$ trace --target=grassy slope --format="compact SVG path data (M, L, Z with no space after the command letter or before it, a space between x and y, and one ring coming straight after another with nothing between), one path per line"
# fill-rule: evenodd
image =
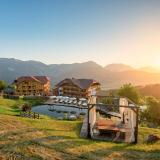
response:
M59 121L45 116L41 116L41 119L36 119L36 120L24 118L17 116L18 112L18 106L24 102L21 100L10 100L0 99L0 160L12 158L14 158L17 160L38 160L45 159L50 160L55 159L78 160L82 159L99 160L135 160L139 159L152 160L160 160L160 143L150 145L143 143L144 138L149 134L155 134L160 135L160 129L140 128L139 133L139 144L135 145L119 144L108 142L96 141L85 139L79 138L79 133L81 122L77 121L76 122L66 121Z

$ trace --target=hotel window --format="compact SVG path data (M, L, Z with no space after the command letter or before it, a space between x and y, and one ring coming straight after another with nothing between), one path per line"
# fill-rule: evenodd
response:
M24 82L24 84L28 85L28 82Z

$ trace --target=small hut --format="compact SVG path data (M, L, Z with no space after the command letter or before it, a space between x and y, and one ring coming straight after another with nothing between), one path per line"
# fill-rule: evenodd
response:
M98 103L96 99L97 99L97 96L93 96L89 98L88 109L88 137L90 137L94 139L103 140L108 140L118 142L137 143L138 129L138 106L135 104L130 100L126 98L117 98L113 97L111 98L116 99L116 104L108 104ZM99 97L98 97L99 100L101 98Z

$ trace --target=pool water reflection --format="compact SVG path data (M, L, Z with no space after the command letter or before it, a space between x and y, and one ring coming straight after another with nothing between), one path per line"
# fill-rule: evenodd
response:
M50 116L55 118L64 117L64 119L67 115L67 117L74 114L75 115L78 117L78 116L82 115L87 114L87 109L76 108L72 107L63 106L59 106L53 105L55 106L43 105L39 105L41 106L36 106L32 108L32 112L34 112L45 115ZM52 111L49 110L52 109Z

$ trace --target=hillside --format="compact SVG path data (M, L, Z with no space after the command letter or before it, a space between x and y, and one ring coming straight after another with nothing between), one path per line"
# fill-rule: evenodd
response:
M114 143L108 142L98 141L87 139L83 139L79 137L79 133L81 125L81 121L64 121L52 119L48 117L40 115L41 119L32 119L24 118L17 116L19 112L18 106L24 102L21 100L14 100L0 99L0 129L1 127L0 136L0 159L3 160L9 159L24 160L32 159L33 160L72 160L79 160L83 159L90 160L108 160L112 159L121 160L135 160L139 159L152 160L160 160L160 142L153 144L145 144L144 141L145 137L149 134L153 134L160 135L160 129L154 129L143 127L139 127L139 143L136 145L130 145L122 143Z
M52 81L52 85L64 79L65 78L92 78L97 80L101 83L105 90L106 89L117 88L121 86L122 84L127 83L132 83L135 85L141 85L159 83L160 81L160 73L151 73L133 69L130 67L126 65L120 64L112 64L108 66L108 69L105 68L107 67L103 67L92 61L82 63L66 64L55 64L47 65L43 63L35 61L23 61L14 59L0 58L0 79L2 79L8 82L8 83L12 83L15 78L20 76L27 75L45 75L50 77Z
M146 96L153 96L158 99L160 99L160 84L149 84L151 85L142 86L138 86L137 88L141 95Z

